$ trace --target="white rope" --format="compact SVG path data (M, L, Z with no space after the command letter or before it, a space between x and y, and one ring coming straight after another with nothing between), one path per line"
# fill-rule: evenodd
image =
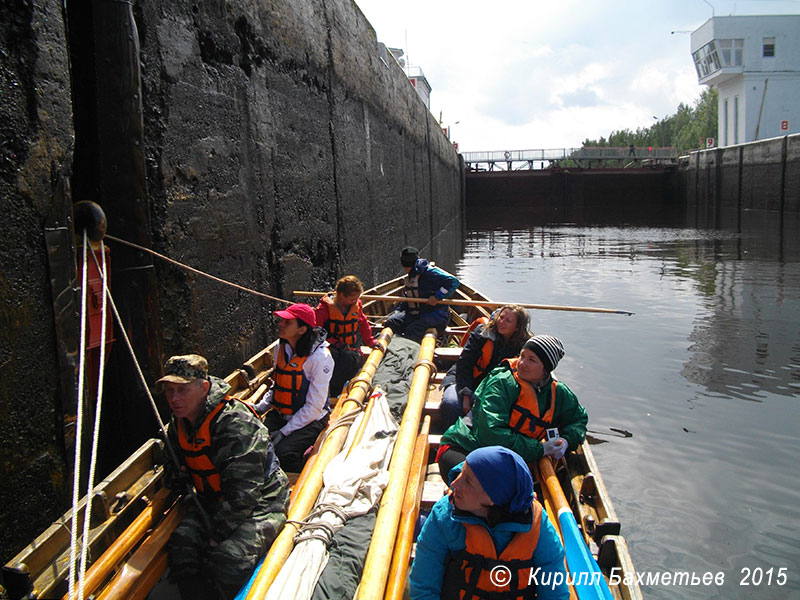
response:
M77 525L79 494L82 431L83 411L83 401L86 341L86 309L88 292L87 287L87 233L84 228L83 237L82 262L81 297L79 365L76 419L75 430L75 449L72 502L72 514L70 544L70 565L68 595L70 600L75 598L75 574L77 563Z
M110 291L106 282L104 282L105 291L116 321L118 325L118 329L132 358L132 360L147 396L156 419L165 441L165 446L171 455L172 459L177 466L179 464L172 448L168 441L166 427L161 418L145 377L142 371L127 333Z
M84 516L82 549L78 583L78 600L84 600L84 582L89 544L89 534L97 457L102 403L105 360L107 316L107 274L105 248L101 239L100 246L102 268L100 269L103 292L102 296L101 321L101 333L96 405L95 406L95 418L87 490L87 499L85 507ZM92 248L92 257L96 265L97 259Z

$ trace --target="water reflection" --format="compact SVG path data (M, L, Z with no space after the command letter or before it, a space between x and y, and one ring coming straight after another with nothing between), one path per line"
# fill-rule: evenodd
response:
M532 326L536 333L552 333L563 340L567 352L556 373L575 391L590 414L589 432L604 476L621 517L639 571L724 571L726 583L720 588L645 588L647 598L784 598L800 592L800 559L796 550L800 516L800 493L790 481L800 459L800 327L800 245L774 244L768 232L751 230L744 234L652 227L594 227L509 223L496 216L477 225L469 214L464 253L457 267L459 277L498 301L604 307L635 311L634 317L534 310ZM742 568L789 568L789 582L784 586L739 586Z

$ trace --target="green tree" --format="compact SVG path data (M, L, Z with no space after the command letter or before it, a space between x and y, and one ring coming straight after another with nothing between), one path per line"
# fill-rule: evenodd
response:
M652 146L675 147L681 155L691 150L704 147L706 138L717 136L718 106L717 102L718 94L716 89L705 87L692 107L682 103L678 107L676 113L657 121L649 127L637 128L635 132L628 129L610 132L607 140L602 137L598 140L584 140L584 147L626 147L632 144L639 147Z

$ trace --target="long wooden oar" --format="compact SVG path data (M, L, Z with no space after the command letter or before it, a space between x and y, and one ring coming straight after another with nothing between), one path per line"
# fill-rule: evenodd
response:
M538 464L538 472L540 484L545 487L557 513L565 548L567 563L571 575L570 579L580 600L613 600L612 594L594 558L589 552L578 527L553 468L552 462L549 457L543 457Z
M427 332L422 341L410 384L408 399L397 435L389 469L389 479L381 499L380 506L355 600L374 600L383 598L389 573L399 525L404 498L423 409L430 379L435 368L432 362L436 340L436 331L431 329Z
M630 311L602 308L536 304L522 304L514 303L526 309L589 312L613 314L621 314L629 316L636 314ZM509 304L503 302L468 300L445 299L438 302L442 304L456 306L476 306L488 308L495 308ZM428 302L428 298L421 298L384 295L365 295L360 296L360 300L371 301L381 301L423 303ZM330 292L302 291L296 290L292 292L296 296L320 297Z

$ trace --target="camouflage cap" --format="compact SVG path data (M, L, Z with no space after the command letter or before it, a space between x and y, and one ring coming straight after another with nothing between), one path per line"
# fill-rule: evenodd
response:
M164 368L164 376L155 383L158 385L166 382L183 383L189 383L197 379L208 379L208 362L204 357L196 354L190 354L188 355L172 356L166 362Z

